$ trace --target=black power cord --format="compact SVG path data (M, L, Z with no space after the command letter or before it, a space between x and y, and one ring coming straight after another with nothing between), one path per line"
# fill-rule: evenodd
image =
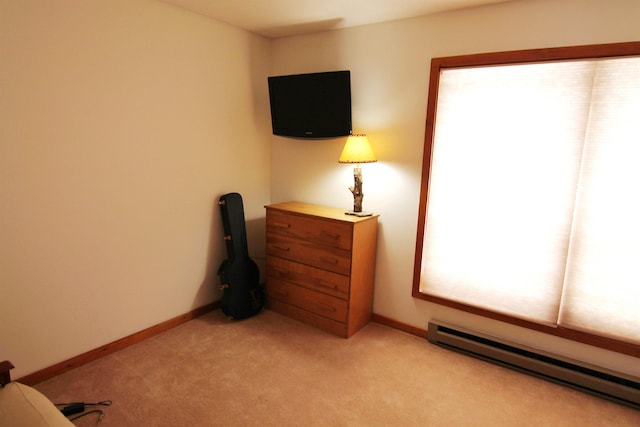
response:
M55 404L57 406L63 406L60 410L64 416L68 417L77 414L81 414L76 416L68 419L71 421L75 420L81 417L91 414L96 413L100 414L98 419L96 423L99 423L105 415L103 411L99 409L93 409L89 411L85 412L89 407L100 406L110 406L113 402L110 400L106 400L102 401L93 403L83 402L59 403Z
M67 406L65 406L61 409L60 409L63 415L67 416L82 412L84 412L86 406L82 403L72 403L70 404L64 404Z
M104 411L97 409L96 409L86 412L85 412L77 416L69 418L70 421L73 421L90 414L96 413L100 414L98 419L96 422L96 424L100 422L101 422L105 415Z

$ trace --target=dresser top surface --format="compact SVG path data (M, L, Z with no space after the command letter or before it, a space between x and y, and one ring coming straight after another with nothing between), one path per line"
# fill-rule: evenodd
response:
M347 222L354 223L375 219L380 215L377 214L373 214L369 216L361 217L345 214L346 210L338 208L324 206L295 201L290 201L264 206L269 209L273 209L295 214L306 215L325 218Z

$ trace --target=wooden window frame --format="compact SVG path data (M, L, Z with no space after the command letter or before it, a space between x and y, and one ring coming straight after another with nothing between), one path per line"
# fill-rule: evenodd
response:
M421 266L427 209L428 191L438 95L441 70L451 68L479 66L489 66L525 63L540 63L544 62L614 57L635 56L640 55L640 42L619 43L538 49L512 51L434 58L431 61L422 169L421 188L420 194L412 292L413 297L533 330L640 358L640 346L634 344L558 326L554 327L539 324L450 300L421 293L420 288Z

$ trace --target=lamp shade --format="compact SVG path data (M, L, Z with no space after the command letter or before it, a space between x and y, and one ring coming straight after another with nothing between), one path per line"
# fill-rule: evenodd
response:
M367 136L364 134L355 134L349 136L346 142L342 152L339 158L339 163L365 163L376 162L377 160L369 143Z

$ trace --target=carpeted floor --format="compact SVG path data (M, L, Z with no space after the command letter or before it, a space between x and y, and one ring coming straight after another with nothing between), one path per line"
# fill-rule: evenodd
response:
M217 310L143 342L41 383L35 386L54 402L113 400L112 406L104 408L105 416L101 426L389 426L640 426L640 411L440 348L422 339L378 324L372 323L348 340L335 337L269 311L244 321L230 322ZM79 426L94 426L97 418L89 415L74 422Z

